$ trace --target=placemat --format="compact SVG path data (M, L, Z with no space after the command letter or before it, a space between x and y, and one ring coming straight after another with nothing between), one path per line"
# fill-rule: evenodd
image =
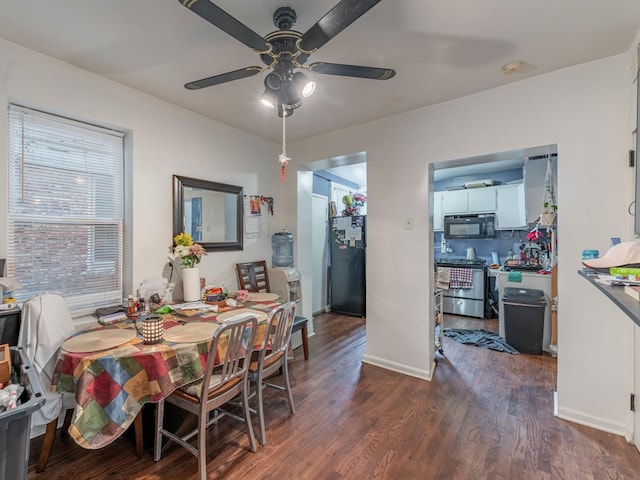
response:
M279 298L279 295L275 293L249 292L249 301L270 301L275 300Z
M255 316L259 322L263 321L267 319L267 314L263 312L247 308L232 310L219 314L216 318L217 321L222 322L230 321L248 314Z
M117 328L115 329L105 329L89 332L67 339L62 345L62 349L71 353L77 353L92 352L114 348L130 341L136 338L136 331L132 329L127 329Z
M170 328L165 331L163 337L165 341L180 343L189 343L201 341L212 338L213 334L219 326L212 322L199 322L192 322Z

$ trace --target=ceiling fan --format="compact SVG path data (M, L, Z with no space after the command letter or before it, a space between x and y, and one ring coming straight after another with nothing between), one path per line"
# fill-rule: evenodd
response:
M333 38L379 2L381 0L342 0L336 5L305 33L291 30L297 19L296 11L290 7L280 7L274 12L273 19L275 26L279 29L262 37L248 27L208 0L179 0L180 3L201 17L257 52L265 66L250 66L229 72L205 78L185 84L185 88L195 90L253 76L271 69L264 82L265 90L260 101L267 106L276 107L279 116L289 116L302 104L300 94L305 97L311 95L315 88L315 82L310 81L300 69L323 74L381 80L386 80L395 76L395 70L386 68L318 62L307 65L308 57Z

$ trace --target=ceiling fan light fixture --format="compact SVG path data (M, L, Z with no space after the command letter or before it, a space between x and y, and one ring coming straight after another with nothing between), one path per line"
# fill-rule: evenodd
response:
M264 84L266 88L274 91L278 91L282 88L283 84L283 79L279 73L272 71L265 77Z
M300 107L302 104L299 94L295 86L292 82L288 82L284 85L284 89L281 93L281 99L285 106L294 109Z
M265 106L269 108L275 108L276 103L278 103L277 96L272 90L267 87L266 87L264 92L260 98L260 103Z
M296 87L303 97L307 97L311 96L314 92L316 87L316 83L308 78L304 73L300 72L296 72L293 76L293 82Z

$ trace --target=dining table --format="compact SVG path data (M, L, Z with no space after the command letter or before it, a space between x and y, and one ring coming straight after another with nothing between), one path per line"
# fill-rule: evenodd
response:
M213 332L216 326L233 318L251 313L259 317L255 343L257 349L264 337L269 312L285 301L281 298L254 295L255 300L250 299L244 304L220 307L217 311L208 311L188 318L174 312L164 313L162 319L164 331L163 341L155 344L144 343L142 336L136 329L135 320L129 320L107 326L101 326L80 331L64 342L58 357L52 380L52 389L61 392L72 392L75 399L75 409L69 429L69 434L79 446L89 449L98 449L108 445L121 436L134 421L146 403L159 401L167 397L176 389L202 377L206 364ZM83 348L82 339L105 338L107 342L85 343L94 347ZM225 342L220 341L217 356L222 358Z

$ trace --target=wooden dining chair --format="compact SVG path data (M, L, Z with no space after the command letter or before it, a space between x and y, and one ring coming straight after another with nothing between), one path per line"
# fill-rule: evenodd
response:
M278 307L271 312L265 333L256 359L252 361L249 367L249 384L252 391L251 396L257 398L257 411L260 427L260 433L259 440L262 446L266 445L266 433L262 392L265 387L271 387L279 390L286 391L290 414L296 414L289 380L287 352L291 336L296 306L294 302L289 302ZM280 370L282 371L282 385L270 383L266 380Z
M271 292L267 263L265 260L251 262L237 263L236 268L238 280L238 285L240 290L246 290L250 292ZM308 329L308 318L296 315L294 318L293 328L292 332L300 331L301 333L303 352L305 360L309 360Z
M250 450L256 452L255 436L251 423L248 399L248 381L249 361L243 360L250 358L253 351L257 326L257 319L251 315L220 326L213 334L203 378L177 389L165 399L158 403L156 417L156 429L154 441L154 461L160 460L162 449L162 437L169 439L168 446L173 440L198 458L199 480L206 480L207 452L207 428L225 415L244 421L248 431ZM185 434L171 432L163 427L165 401L170 403L194 415L197 419L197 426ZM241 397L243 415L239 417L221 408L237 396ZM197 436L196 446L188 441Z
M246 290L250 292L271 292L270 288L267 265L267 261L261 260L262 261L245 262L236 264L236 268L240 290Z
M61 435L67 435L75 406L75 399L72 393L58 393L50 391L53 374L59 351L64 340L75 333L75 327L65 299L60 294L46 293L32 298L24 302L18 344L24 348L38 374L44 390L45 403L42 408L32 414L31 425L46 425L44 438L36 466L36 472L39 473L45 470L54 444L59 416L65 412ZM139 414L134 423L135 429L136 451L139 458L143 456L142 418Z

